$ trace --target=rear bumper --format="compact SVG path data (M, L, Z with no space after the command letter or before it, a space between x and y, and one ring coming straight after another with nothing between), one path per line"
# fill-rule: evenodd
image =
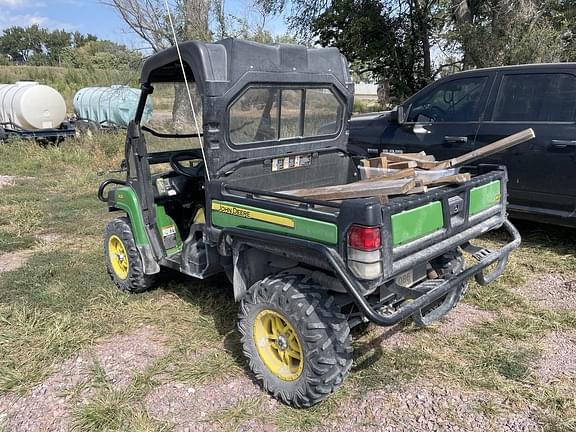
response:
M390 326L403 320L456 289L464 282L473 276L480 285L487 285L501 275L505 269L510 252L520 245L521 239L519 232L507 219L503 225L512 239L500 249L482 257L478 263L465 269L455 277L448 280L422 295L411 302L404 305L392 313L384 315L376 311L358 291L358 281L350 277L349 272L343 272L343 268L339 266L335 267L339 277L359 308L371 322L383 326ZM484 269L497 262L496 268L486 275Z
M261 233L250 230L234 228L222 230L222 236L228 235L239 240L259 240L267 242L273 241L278 246L284 244L289 248L313 249L318 253L329 263L331 268L362 313L372 322L381 326L391 326L403 320L456 289L465 281L474 276L479 285L486 285L502 274L506 266L510 252L519 246L521 241L520 235L516 228L506 219L503 226L512 239L500 249L481 256L479 262L467 268L456 276L442 283L391 313L383 314L374 309L362 293L366 292L363 286L351 272L338 252L324 245L268 233ZM483 273L486 268L496 262L496 268L487 274ZM467 244L463 248L464 252L469 252L470 248L464 238L461 244Z

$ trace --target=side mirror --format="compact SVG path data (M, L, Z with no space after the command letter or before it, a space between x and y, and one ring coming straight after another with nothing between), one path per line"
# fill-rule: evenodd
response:
M401 125L405 123L405 116L404 107L401 105L400 104L397 108L397 123Z

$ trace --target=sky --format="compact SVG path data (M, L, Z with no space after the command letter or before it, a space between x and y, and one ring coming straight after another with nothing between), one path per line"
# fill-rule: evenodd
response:
M0 30L12 26L20 26L25 27L36 23L41 27L51 29L64 29L68 31L79 31L83 33L91 33L102 39L112 40L136 49L146 47L139 38L129 31L126 25L113 9L109 6L102 4L101 0L0 0ZM229 13L244 14L247 9L244 5L251 0L230 0L226 3ZM285 32L285 26L281 19L277 18L270 21L269 29L273 34Z
M103 5L99 0L0 0L0 29L16 25L25 27L34 24L50 29L64 29L68 31L77 31L94 34L100 38L113 40L120 43L124 43L131 46L139 43L135 36L129 34L123 22L111 7Z

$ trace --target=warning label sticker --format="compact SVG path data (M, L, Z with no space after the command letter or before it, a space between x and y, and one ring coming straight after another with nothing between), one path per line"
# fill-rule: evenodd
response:
M309 166L311 165L312 157L310 153L305 155L299 155L289 156L278 158L272 160L272 170L273 172L302 167Z

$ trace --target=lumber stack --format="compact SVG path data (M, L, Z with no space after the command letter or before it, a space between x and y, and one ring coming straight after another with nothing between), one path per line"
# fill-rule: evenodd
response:
M532 129L527 129L455 158L447 160L437 161L434 156L428 155L424 152L414 153L390 153L384 152L378 157L362 160L360 168L364 175L362 180L350 184L285 191L283 193L295 196L327 201L340 200L352 198L378 197L382 203L386 202L390 196L423 193L427 192L430 187L465 183L471 179L471 175L467 173L459 173L459 167L466 164L488 156L534 138L534 133Z

